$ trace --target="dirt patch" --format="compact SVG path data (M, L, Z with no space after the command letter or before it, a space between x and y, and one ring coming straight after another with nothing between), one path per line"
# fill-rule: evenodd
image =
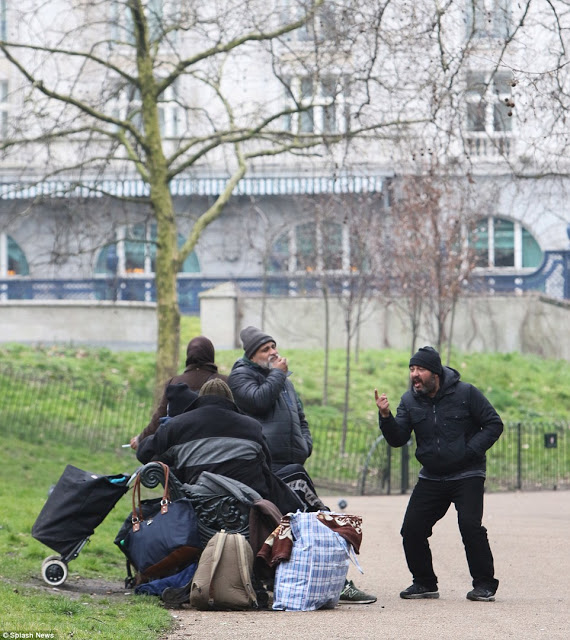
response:
M114 598L125 598L133 595L133 590L124 588L120 581L112 582L102 579L92 579L79 576L70 576L65 583L57 587L52 587L48 585L39 577L30 576L28 580L20 582L8 581L16 592L20 589L25 589L32 588L43 592L64 595L73 599L76 599L86 595L97 597Z

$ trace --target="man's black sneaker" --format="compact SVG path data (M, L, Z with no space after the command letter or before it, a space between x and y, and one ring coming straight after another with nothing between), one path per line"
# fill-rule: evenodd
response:
M352 581L346 581L343 589L340 595L339 604L370 604L376 602L377 598L376 596L368 594L358 589Z
M487 589L483 587L477 587L467 593L467 599L474 601L495 601L495 592L491 590Z
M435 599L439 598L439 592L435 589L430 589L419 584L415 583L409 587L401 592L400 593L400 597L404 599L418 599L422 598L429 599Z

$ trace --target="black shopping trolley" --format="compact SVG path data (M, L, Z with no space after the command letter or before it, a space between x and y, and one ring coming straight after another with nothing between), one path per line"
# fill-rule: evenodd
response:
M58 586L64 583L68 574L67 564L76 558L87 543L95 528L102 522L118 501L128 491L130 476L122 474L107 476L84 471L68 464L63 473L51 492L32 528L32 536L61 555L51 555L44 559L41 572L43 580L51 586Z

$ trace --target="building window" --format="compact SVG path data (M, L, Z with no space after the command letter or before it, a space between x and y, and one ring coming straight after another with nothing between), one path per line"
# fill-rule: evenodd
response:
M510 20L509 0L466 0L466 15L467 37L492 39L504 39L509 36Z
M176 81L165 89L165 90L158 98L159 120L160 129L162 137L168 137L175 138L181 136L181 131L182 111L179 105L178 96L178 82Z
M6 234L0 233L0 277L4 278L14 276L25 276L29 275L29 266L24 253L14 239L10 236Z
M135 37L132 13L127 4L122 1L117 0L111 3L111 12L110 19L112 47L118 44L124 44L135 45ZM172 0L148 0L145 13L147 21L150 41L155 42L160 41L164 34L164 18L172 18L173 3Z
M142 275L146 276L153 275L155 271L156 247L156 224L138 224L122 228L117 232L117 241L104 247L99 253L95 270L96 274L127 276ZM180 273L195 273L200 271L197 255L193 252L184 260ZM183 244L184 240L182 236L178 236L179 247Z
M284 128L288 131L301 134L333 134L345 132L348 126L347 86L344 78L334 77L315 79L310 76L290 78L286 93L289 108L298 111L285 116Z
M182 111L178 99L178 83L175 81L160 94L157 101L160 132L163 137L178 138L182 132ZM143 131L140 90L132 86L116 90L115 103L113 109L113 116L119 120L123 119L131 121L139 131Z
M467 74L465 100L466 98L466 127L467 131L466 140L470 155L477 157L509 156L511 150L511 141L513 129L513 109L512 92L513 78L510 72L497 72L493 74L472 71Z
M315 273L344 273L350 271L350 241L347 227L337 223L326 222L318 223L311 222L296 226L279 236L272 248L269 270L276 273L308 274Z
M477 266L481 268L509 268L513 269L530 268L536 269L542 264L543 254L537 242L529 231L518 222L496 217L489 217L480 221L470 238L470 244L475 250Z
M333 8L330 3L324 3L311 15L303 26L296 30L287 34L285 38L290 41L294 40L298 42L317 42L321 43L329 41L333 42L337 40L337 23L338 7ZM279 5L279 14L283 25L291 23L301 19L313 8L314 0L280 0Z
M0 0L0 39L4 41L8 40L7 36L8 32L7 19L7 4L6 0Z
M9 111L8 88L8 82L4 80L0 80L0 138L5 139L8 137Z

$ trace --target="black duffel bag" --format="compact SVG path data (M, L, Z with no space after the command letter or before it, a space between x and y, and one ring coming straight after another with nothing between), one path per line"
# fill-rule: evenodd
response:
M170 502L168 487L169 468L162 463L164 470L164 493L161 499L140 502L140 474L136 479L133 488L133 510L131 515L123 525L114 541L138 573L137 582L170 576L180 571L198 558L202 550L198 528L198 520L191 502L187 497Z

